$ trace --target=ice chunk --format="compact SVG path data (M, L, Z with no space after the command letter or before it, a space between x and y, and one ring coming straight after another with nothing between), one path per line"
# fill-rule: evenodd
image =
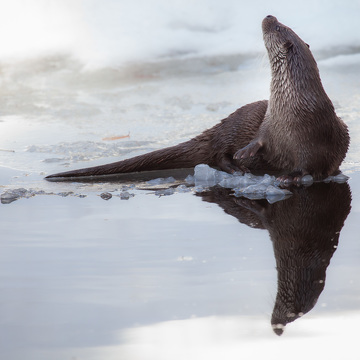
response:
M196 185L213 186L217 184L225 188L233 188L246 187L250 185L258 184L260 183L266 185L273 184L276 177L265 174L264 176L256 176L252 174L248 173L244 174L237 172L233 174L229 174L212 168L204 164L200 164L195 167L195 172L194 177Z
M306 185L311 185L313 182L313 177L310 175L306 175L302 177L301 180L301 184Z
M289 190L283 189L281 189L272 185L269 185L266 190L266 198L269 203L271 203L271 204L284 199L287 197L292 195L292 194Z
M337 174L339 175L334 176L330 176L323 181L326 182L331 182L329 181L340 183L346 183L349 178L349 177L342 173Z
M277 196L281 194L291 193L291 192L287 190L281 189L272 185L269 185L266 189L266 195L269 196Z
M155 195L160 196L166 196L173 195L175 193L175 189L173 188L169 188L164 190L159 190L155 191Z
M9 189L4 192L0 197L1 197L1 203L5 204L9 204L14 201L23 198L30 198L39 195L55 195L63 197L71 196L75 196L81 198L86 197L86 195L76 194L75 193L71 191L67 192L58 192L60 193L47 192L43 190L18 188L19 189Z
M194 174L195 182L198 181L205 181L203 182L210 181L215 181L216 174L217 170L214 169L209 167L208 165L202 164L198 164L194 169Z
M243 187L251 185L256 183L257 181L257 177L249 173L247 173L243 175L237 174L235 174L226 178L225 178L219 182L219 185L225 188L230 188Z
M181 193L190 192L191 190L192 189L186 186L187 185L181 184L183 185L179 185L176 189L177 192Z
M70 195L71 195L75 194L71 191L69 192L61 192L57 193L57 195L62 197L66 197Z
M254 184L246 187L240 188L235 188L234 191L234 195L238 197L244 196L245 197L251 199L261 199L265 198L265 195L267 186L263 184Z
M218 184L225 188L233 189L236 196L243 196L252 199L268 199L268 201L272 203L283 199L291 193L290 191L279 188L275 176L271 176L267 174L263 176L258 176L248 173L243 174L239 173L229 174L211 168L207 165L202 164L195 167L195 175L194 175L196 187L195 188L195 192L203 192L209 189L207 188Z
M195 167L195 172L194 176L195 184L194 192L203 192L208 190L208 188L218 184L223 187L234 190L234 195L239 197L243 196L250 199L266 199L271 203L284 199L292 194L289 190L280 188L280 182L273 176L266 174L262 176L257 176L249 173L243 174L239 173L229 174L212 168L204 164L200 164ZM329 177L323 181L328 182L332 181L341 183L347 181L348 177L341 173L339 175ZM305 186L310 186L314 181L312 175L307 175L302 177L300 183Z
M112 198L112 194L108 192L107 192L100 194L100 197L104 200L108 200Z
M268 185L274 184L276 180L275 176L271 176L267 174L266 174L262 177L261 184ZM259 178L261 178L260 176Z
M185 178L185 182L190 185L194 185L195 184L195 180L194 176L190 175L189 175Z
M137 186L134 184L130 184L122 186L121 190L124 191L131 190L129 189L133 189Z
M194 191L197 193L200 193L205 192L209 190L209 186L199 185L198 185L194 187Z
M349 178L348 176L342 173L339 174L335 176L334 177L333 181L340 183L342 183L346 182Z
M256 194L265 195L267 187L267 185L260 182L261 183L251 185L240 190L242 193L247 194Z
M123 200L128 200L131 198L129 197L134 197L134 194L130 194L130 193L126 191L122 191L119 196L120 196L120 199Z
M5 204L9 204L14 201L20 198L28 198L34 196L34 193L26 189L22 188L17 188L19 189L13 189L5 191L2 195L1 193L1 203Z
M169 177L167 178L158 178L151 180L147 181L147 184L152 185L159 185L164 184L173 183L177 180L173 177Z
M271 179L267 178L257 184L254 184L247 187L238 189L234 189L234 195L238 197L242 196L251 199L266 199L270 203L274 203L284 199L292 194L289 190L279 188L275 184L275 177L273 180L271 185L267 185Z
M221 171L212 168L207 165L203 164L200 164L195 167L194 171L195 185L202 185L213 186L220 182L224 179L231 177L231 175Z

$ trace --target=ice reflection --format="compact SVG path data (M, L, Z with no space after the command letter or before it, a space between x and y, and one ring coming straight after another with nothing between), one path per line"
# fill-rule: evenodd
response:
M328 183L317 183L308 188L292 188L293 196L286 200L271 204L264 200L249 200L230 196L229 191L219 187L215 187L209 192L200 194L204 201L220 204L225 212L235 217L241 222L255 228L259 228L268 230L273 246L277 269L278 279L278 289L271 320L274 332L278 335L282 334L286 325L302 316L313 308L325 286L326 270L338 245L339 235L351 208L351 192L348 184Z

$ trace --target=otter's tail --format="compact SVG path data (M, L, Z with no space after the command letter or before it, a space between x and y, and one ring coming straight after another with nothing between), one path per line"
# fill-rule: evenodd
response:
M209 154L205 150L204 144L201 145L202 139L195 138L186 142L170 147L154 151L149 153L124 160L104 165L64 172L50 175L45 178L47 179L60 178L67 178L109 175L144 171L188 168L193 167L200 163L207 163Z

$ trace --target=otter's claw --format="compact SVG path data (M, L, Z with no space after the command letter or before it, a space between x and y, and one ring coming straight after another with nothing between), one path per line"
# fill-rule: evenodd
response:
M232 174L236 172L240 171L240 170L236 165L232 163L231 159L225 156L221 157L219 157L216 164L220 169L221 170L226 172Z
M278 180L281 185L287 186L291 184L300 185L303 177L309 174L307 173L309 172L302 170L294 170L294 171L286 175L283 175L277 178L277 182Z
M239 150L234 154L233 158L236 159L241 160L239 159L244 159L255 156L256 154L262 146L263 145L258 142L252 142L243 148Z

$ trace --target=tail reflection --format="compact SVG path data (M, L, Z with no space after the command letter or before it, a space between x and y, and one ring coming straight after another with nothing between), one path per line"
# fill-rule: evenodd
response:
M240 222L252 227L267 229L272 239L278 275L278 286L275 304L272 315L271 322L274 332L278 335L282 334L286 325L310 311L316 303L325 285L326 271L332 256L338 246L339 236L345 220L351 209L351 193L348 184L328 183L317 183L307 188L292 189L294 195L286 200L271 204L264 200L251 200L230 196L230 191L216 186L208 192L200 194L204 201L216 203L222 207L226 213L236 217Z

